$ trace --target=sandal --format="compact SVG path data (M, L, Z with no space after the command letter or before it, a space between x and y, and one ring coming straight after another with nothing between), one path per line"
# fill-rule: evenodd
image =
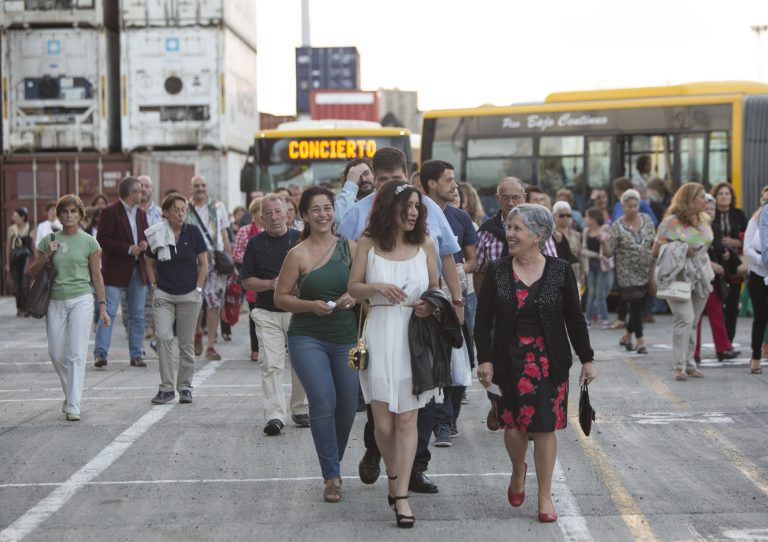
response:
M760 365L760 360L751 360L750 365L750 373L754 375L759 375L763 373L763 369ZM756 367L753 366L755 361L756 361L758 366Z
M697 378L703 378L704 374L700 371L697 369L688 369L686 372L688 377Z
M644 345L637 348L636 351L637 354L648 354L648 350L647 349Z
M608 329L615 330L620 329L625 327L626 323L620 320L617 320L608 326Z
M397 511L396 500L403 500L409 498L408 494L404 496L388 497L391 501L396 517L396 524L398 528L412 528L415 523L415 517L411 515L410 516L402 514Z
M629 341L625 341L624 337L621 337L619 341L620 346L624 346L627 351L634 351L635 349L631 342L631 338Z
M325 487L323 493L323 497L325 502L332 503L337 503L341 501L342 496L341 489L341 485L342 481L341 478L335 478L331 479L325 480Z
M679 381L685 381L688 379L688 375L685 370L680 369L676 369L675 379Z

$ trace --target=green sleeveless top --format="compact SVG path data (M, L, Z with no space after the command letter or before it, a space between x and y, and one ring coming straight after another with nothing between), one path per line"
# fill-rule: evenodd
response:
M326 264L305 274L300 274L298 280L298 298L304 300L311 300L334 301L346 292L350 273L351 256L347 240L338 239L331 258ZM351 310L339 308L329 315L320 317L311 312L293 313L288 331L288 336L308 336L328 342L343 344L357 342L357 334L355 313L356 307Z

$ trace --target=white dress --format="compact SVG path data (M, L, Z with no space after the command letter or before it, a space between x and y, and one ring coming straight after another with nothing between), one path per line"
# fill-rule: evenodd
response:
M371 308L368 318L366 336L370 356L368 369L360 372L361 389L367 404L373 400L388 403L390 412L401 413L421 408L437 394L435 389L416 396L412 393L413 383L408 335L408 326L414 304L429 285L426 253L420 248L413 258L402 261L394 261L378 256L372 247L367 256L366 283L381 282L403 287L407 294L407 299L399 305L392 305L381 293L370 297Z

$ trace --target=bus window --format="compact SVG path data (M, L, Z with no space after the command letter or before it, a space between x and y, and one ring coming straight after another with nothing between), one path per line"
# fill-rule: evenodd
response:
M588 184L589 188L604 188L610 185L611 179L610 167L611 151L611 138L589 138L588 145Z
M497 182L502 178L509 176L517 177L527 182L531 181L533 174L533 138L497 138L469 139L467 145L466 180L478 186L480 196L491 196L495 194Z
M447 118L439 119L435 124L434 140L432 144L431 155L431 159L437 159L446 161L458 168L462 162L463 140L463 118Z
M705 135L680 135L680 184L691 181L703 183Z
M573 189L575 180L583 178L584 166L584 136L545 136L540 138L539 145L539 170L538 185L553 198L559 188L565 187Z
M708 164L708 180L709 186L713 186L717 183L730 180L728 161L729 150L728 145L729 134L723 130L709 133Z

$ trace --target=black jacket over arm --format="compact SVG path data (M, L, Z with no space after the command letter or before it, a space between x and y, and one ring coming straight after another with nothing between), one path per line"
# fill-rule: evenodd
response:
M587 325L581 307L576 279L570 264L562 259L545 256L546 261L537 297L533 301L538 310L550 366L550 379L555 386L568 379L569 370L572 364L571 344L582 363L593 361L594 354L590 344ZM516 341L515 318L517 311L517 298L513 280L512 257L507 257L495 261L490 264L478 296L474 335L478 354L478 363L492 361L494 368L493 383L501 384L502 378L507 372L508 358L512 341Z

